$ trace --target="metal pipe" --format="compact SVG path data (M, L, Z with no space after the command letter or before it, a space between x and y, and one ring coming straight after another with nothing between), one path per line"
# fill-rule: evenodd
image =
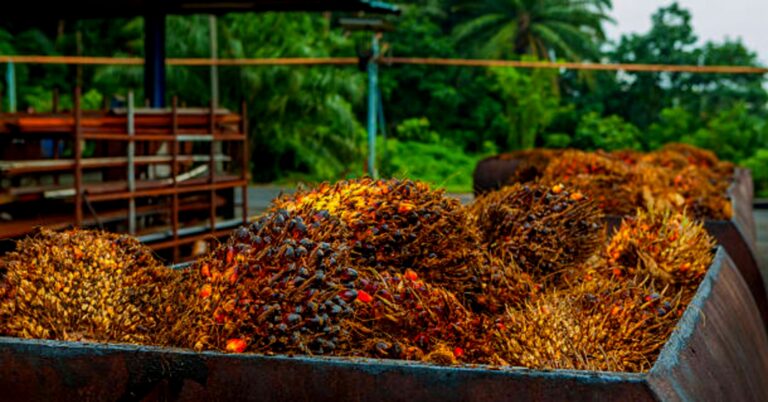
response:
M83 196L82 169L82 127L81 122L82 118L81 101L81 89L79 86L75 88L74 97L74 134L75 172L74 182L75 188L75 226L80 227L83 221L83 210L82 212Z
M378 177L375 164L375 146L377 126L377 105L378 69L379 43L378 34L374 33L372 39L372 56L368 63L368 112L367 117L368 145L368 162L367 166L369 175L374 178Z
M128 148L127 174L128 188L129 192L133 194L136 190L135 153L135 141L129 139L127 148ZM129 138L134 136L135 132L135 121L134 98L133 91L129 91L127 101L127 131ZM129 232L132 236L136 234L136 206L135 199L132 195L129 199L129 214L128 218L129 228Z
M16 113L16 77L14 64L11 60L7 64L6 75L7 87L8 107L8 111L12 113Z
M386 161L387 155L386 156L387 148L387 128L384 111L382 95L381 94L381 89L377 86L377 104L378 120L380 127L382 142L382 146L380 159L383 161Z
M242 202L243 224L247 224L249 212L248 209L248 195L249 171L249 153L248 130L248 125L247 104L243 99L241 106L241 134L244 136L242 146L243 150L242 159L242 178L246 183L242 188Z
M166 37L165 20L165 14L149 14L144 17L145 28L144 47L145 53L144 76L145 96L149 101L151 107L158 108L164 107L165 103L164 99L166 79L165 72L165 61L166 57L165 48Z
M210 144L209 176L209 180L212 185L216 182L215 174L216 176L216 160L215 162L216 145L221 143L214 140ZM212 186L210 192L210 222L211 232L215 231L216 211L216 189ZM216 125L215 120L215 107L211 102L209 115L210 121L210 134L215 138Z
M174 138L171 145L172 147L172 183L174 188L178 188L178 155L179 151L178 128L178 99L175 95L172 100L172 131ZM174 245L173 250L173 261L176 262L179 260L179 249L178 245L179 233L179 195L177 191L172 194L172 225Z
M209 15L209 41L211 57L212 60L218 60L217 24L216 15ZM215 64L210 65L211 93L211 100L214 108L219 106L219 93L218 70L218 66Z

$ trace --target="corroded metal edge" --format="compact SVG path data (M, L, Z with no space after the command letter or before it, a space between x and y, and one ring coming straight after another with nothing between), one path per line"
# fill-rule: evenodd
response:
M734 181L728 191L729 196L732 202L733 216L731 220L705 220L703 224L705 228L727 252L733 262L745 281L754 299L763 321L768 329L768 291L765 286L768 281L768 267L759 267L755 254L756 247L755 238L755 223L752 209L753 195L751 174L749 170L737 168L734 174ZM605 216L606 226L609 234L614 231L620 226L622 218L618 216Z
M324 358L248 355L230 355L214 352L196 353L184 350L121 345L0 338L0 393L4 400L119 400L123 401L152 400L206 401L213 400L303 401L493 401L516 400L654 400L644 376L640 374L575 371L540 371L521 368L490 369L484 366L470 367L442 367L410 362L355 358Z
M648 376L649 384L659 399L688 401L715 400L768 401L768 384L763 377L768 371L768 335L752 296L747 290L747 284L723 249L719 248L709 272L702 282L694 298L678 324L677 328L666 344Z

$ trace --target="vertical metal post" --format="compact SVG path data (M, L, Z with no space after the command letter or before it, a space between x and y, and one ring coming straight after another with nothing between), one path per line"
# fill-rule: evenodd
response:
M145 29L144 47L145 51L144 79L145 91L145 96L149 101L151 107L158 108L165 107L164 99L166 79L165 70L165 39L166 35L164 14L149 14L144 17Z
M212 60L218 60L217 24L216 15L209 15L209 35L210 55ZM211 100L214 107L219 107L219 97L218 66L215 64L210 65L211 93Z
M8 111L14 114L17 110L16 99L16 77L14 63L9 61L7 64L6 75L7 92L8 102Z
M244 137L242 145L243 150L242 153L242 177L245 182L242 189L242 204L243 224L248 224L248 186L250 174L249 169L249 152L248 129L247 103L243 100L241 106L241 132Z
M74 137L75 175L74 179L75 191L75 225L78 227L82 226L83 220L83 210L82 212L83 198L82 167L82 129L81 90L79 86L75 88L74 97Z
M367 120L368 142L368 172L371 177L376 178L378 177L375 164L375 146L377 126L377 109L376 105L377 101L378 73L379 41L378 34L374 33L372 39L372 56L368 63L368 111Z
M59 113L59 89L54 87L52 95L52 113ZM59 159L60 155L60 150L62 143L61 139L57 138L57 139L50 140L53 144L53 159ZM60 177L57 172L53 177L54 184L58 186L60 183Z
M215 160L216 152L215 154L216 134L215 109L211 102L209 115L211 140L210 147L209 172L210 194L210 229L212 233L215 232L216 208L216 192L214 188L215 182L216 164Z
M135 143L134 139L135 129L135 120L134 97L133 91L129 91L127 101L127 132L129 137L127 146L128 148L127 160L128 164L127 169L127 175L128 189L131 194L129 198L129 213L128 217L129 231L131 235L136 235L136 205L134 195L136 189L135 154Z
M209 15L209 37L210 55L212 60L218 60L217 20L215 15ZM211 103L213 108L218 108L219 104L219 92L218 67L215 63L210 66ZM223 142L216 142L214 146L216 154L223 154ZM223 170L224 162L223 161L216 163L217 169Z
M175 263L179 262L179 248L178 244L179 234L179 200L177 176L178 176L178 156L179 152L178 129L178 99L175 95L172 100L172 128L173 140L171 144L172 152L172 167L171 171L174 190L172 197L172 225L174 245L173 250L173 259Z
M381 93L381 89L377 86L377 100L378 122L380 128L383 147L380 153L381 154L380 158L383 162L387 160L387 127L384 113L383 102Z

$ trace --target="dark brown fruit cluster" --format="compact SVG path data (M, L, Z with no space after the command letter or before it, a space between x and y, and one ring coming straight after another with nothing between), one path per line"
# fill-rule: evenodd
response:
M323 214L317 214L306 220L297 214L282 210L264 216L250 226L237 229L228 242L194 265L185 275L186 292L181 292L180 305L187 306L185 315L174 328L174 333L179 344L198 350L207 349L269 353L294 353L313 354L338 353L347 346L348 328L341 326L343 319L352 316L362 279L357 270L349 264L348 252L343 248L320 240L328 232L338 233L344 229L336 219Z
M597 206L607 214L624 216L632 213L640 202L636 187L633 183L635 176L630 168L623 162L601 153L590 153L572 150L566 152L551 162L545 171L542 182L549 185L564 184L581 192L596 202Z
M539 281L545 281L544 277L560 271L567 267L584 262L593 254L604 241L604 231L601 226L602 215L595 203L581 192L568 190L565 186L558 184L551 186L536 184L525 185L517 184L483 196L476 200L472 209L476 225L479 229L490 254L500 258L505 264L515 264L531 274Z
M732 163L719 161L712 152L683 144L669 144L662 149L644 154L634 151L617 151L610 153L569 150L551 159L540 180L551 185L563 183L591 196L606 214L621 216L631 215L636 208L669 209L685 212L698 219L728 220L732 214L731 202L728 198L728 189L733 179L734 167Z
M485 275L479 237L468 221L466 211L459 201L445 196L443 191L430 189L426 183L407 180L383 180L360 179L339 182L333 185L323 184L312 190L299 192L291 196L276 200L272 211L283 209L294 212L305 218L318 213L338 217L347 230L327 233L323 240L347 245L351 250L352 263L359 266L365 266L396 274L403 274L407 268L415 271L420 277L437 286L443 286L457 293L460 298L469 297L481 289L480 277Z
M437 340L460 344L464 327L470 314L452 294L421 281L415 271L407 270L403 275L350 264L351 249L343 242L328 243L323 240L343 235L347 228L335 217L321 211L295 210L290 212L284 209L267 214L247 228L239 228L226 244L192 267L185 277L186 291L180 292L179 306L185 306L186 312L173 330L178 344L198 350L210 349L241 352L390 357L404 359L420 359L430 353Z

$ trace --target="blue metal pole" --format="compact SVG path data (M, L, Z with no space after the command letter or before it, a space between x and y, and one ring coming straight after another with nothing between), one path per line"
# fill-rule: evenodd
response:
M16 79L14 63L12 62L8 62L6 72L6 76L8 103L8 112L17 112L16 97Z
M145 35L144 39L145 57L144 74L145 98L149 99L151 107L160 108L165 106L165 98L164 100L166 79L165 70L165 39L166 35L165 22L165 15L161 14L145 15L144 22Z
M368 141L368 172L371 177L376 178L378 177L375 164L375 146L377 126L378 74L378 65L379 47L378 34L374 33L372 41L372 56L368 63L368 117L367 121Z
M378 122L380 129L383 147L380 152L381 156L381 160L386 164L387 158L387 127L384 113L382 96L381 93L381 88L377 86L377 100Z

